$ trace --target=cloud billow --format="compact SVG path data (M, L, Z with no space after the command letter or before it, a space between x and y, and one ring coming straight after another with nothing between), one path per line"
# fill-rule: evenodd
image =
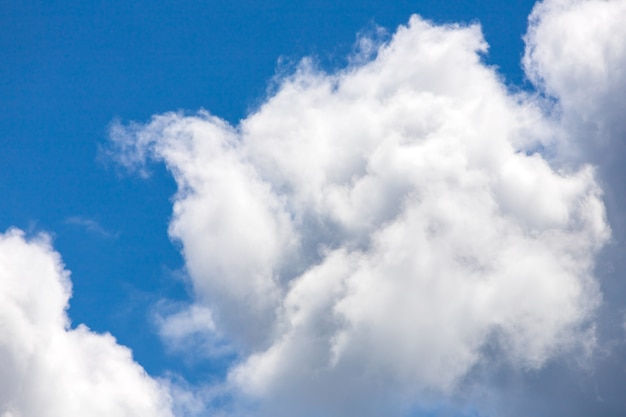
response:
M172 417L172 399L166 385L150 377L133 359L129 349L118 344L111 334L96 334L83 325L71 329L66 312L71 292L69 272L65 270L59 255L51 247L48 237L43 234L28 240L20 230L12 229L0 236L0 417L119 416L137 417L141 416Z
M148 158L164 162L178 183L169 234L180 243L198 305L210 309L215 328L240 351L242 360L231 367L227 382L245 396L260 400L261 412L270 415L365 415L400 414L418 400L452 392L476 365L488 360L486 348L516 369L538 369L558 354L588 350L594 345L593 317L601 298L594 272L594 257L611 235L593 167L563 158L559 151L577 144L564 143L561 119L546 114L543 99L528 93L510 93L494 70L480 60L488 48L478 26L436 26L414 15L370 60L327 74L305 59L294 74L281 80L274 95L235 127L208 113L157 115L146 125L113 126L110 143L121 164L141 168ZM531 56L526 67L535 68Z

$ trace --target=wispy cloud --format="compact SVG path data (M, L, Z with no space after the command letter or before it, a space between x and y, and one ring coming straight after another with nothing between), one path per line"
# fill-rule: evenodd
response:
M102 225L95 220L86 217L80 216L72 216L65 219L64 222L66 224L79 227L85 230L90 233L98 235L105 238L109 238L114 239L119 236L119 232L113 232L104 228Z
M3 417L102 416L141 416L172 417L170 395L166 386L148 376L133 359L129 349L118 344L111 334L96 334L82 324L72 329L66 312L71 292L71 284L68 271L64 270L60 256L51 247L47 235L40 235L28 241L20 230L13 229L0 235L0 368L0 413Z

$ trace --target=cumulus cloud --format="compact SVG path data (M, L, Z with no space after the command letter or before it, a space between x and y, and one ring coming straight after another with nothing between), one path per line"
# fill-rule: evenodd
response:
M624 276L626 269L626 195L624 185L626 153L626 120L623 115L626 86L626 30L623 23L626 19L626 3L622 0L547 0L537 4L530 17L523 62L526 72L539 91L552 102L552 114L559 131L559 152L554 155L564 163L587 160L597 166L596 179L602 184L607 213L613 232L611 243L598 255L596 272L603 292L603 302L596 319L596 338L598 347L594 351L593 362L585 364L585 371L576 370L568 363L553 364L534 377L528 379L499 375L491 386L488 402L497 403L496 410L506 410L510 416L549 415L585 416L594 415L623 415L626 405L623 389L626 384L626 375L623 371L626 348L621 323L626 295Z
M623 93L626 89L626 28L623 24L626 14L626 2L619 0L606 1L600 0L550 0L537 4L529 19L529 28L526 37L527 47L523 62L526 71L533 82L547 94L558 99L561 115L561 122L571 138L576 138L584 150L600 149L605 153L609 145L618 145L615 141L622 141L626 134L626 123L623 116Z
M623 116L624 101L623 94L626 89L626 30L623 23L626 18L626 2L618 0L606 1L551 0L537 4L530 17L526 39L527 47L523 62L526 71L530 78L544 94L555 99L562 136L568 138L571 146L568 156L591 161L599 167L607 194L607 201L612 225L620 229L619 236L626 232L626 222L622 208L626 206L626 195L622 192L623 162L626 158L624 143L626 136L626 120Z
M165 386L150 377L133 359L129 349L119 345L111 335L92 333L84 324L72 329L66 311L71 293L69 274L64 268L59 255L52 248L45 234L28 240L20 230L12 229L0 235L0 416L5 417L110 416L148 416L171 417L171 398Z
M487 360L486 349L516 369L538 369L556 355L590 345L594 339L592 317L601 299L593 273L595 253L606 243L610 233L593 167L566 161L557 154L565 146L560 121L545 114L542 101L533 95L509 93L494 70L480 61L487 48L479 26L435 26L415 16L369 59L328 75L306 59L261 107L234 127L209 113L156 115L148 124L114 125L110 143L122 164L142 168L147 158L163 161L178 183L169 231L182 250L199 306L211 309L211 321L240 351L243 359L231 367L227 381L244 395L261 400L261 415L401 415L411 403L452 392L474 367ZM549 88L548 73L537 63L540 50L537 46L524 61L535 81Z

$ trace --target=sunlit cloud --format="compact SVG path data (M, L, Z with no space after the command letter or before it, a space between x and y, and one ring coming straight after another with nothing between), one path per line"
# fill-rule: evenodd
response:
M59 254L52 249L49 237L42 234L28 240L17 228L0 235L0 368L2 376L0 380L0 413L3 417L106 416L144 416L171 417L172 400L166 386L148 375L133 359L130 349L118 344L111 334L96 334L84 325L72 326L66 312L71 294L70 274L64 267Z
M243 359L233 364L226 380L238 394L259 401L261 415L389 415L404 413L421 402L453 395L474 368L490 363L519 370L538 370L556 356L592 354L596 341L593 320L601 300L593 259L611 236L595 169L580 158L583 140L569 129L561 91L550 82L551 60L542 61L543 24L554 10L562 13L594 3L549 2L534 9L524 65L541 90L555 96L558 103L531 93L511 93L481 57L489 51L479 26L437 26L415 16L386 42L362 40L372 58L353 60L349 67L329 74L305 58L294 74L283 78L272 96L235 127L206 112L190 115L171 113L154 116L148 124L113 125L110 145L122 166L144 169L147 160L163 161L178 183L169 231L172 240L180 243L199 309L208 309L214 327L237 348Z
M191 300L160 300L149 307L148 320L164 345L158 347L188 367L207 363L219 370L190 382L171 370L151 377L112 334L93 332L86 324L72 324L68 311L72 290L70 275L48 235L11 229L0 235L0 417L116 416L201 417L479 416L593 416L596 403L618 416L622 411L626 344L622 281L625 263L626 195L623 190L626 126L624 115L626 83L626 0L544 0L531 11L521 64L532 87L526 90L512 89L493 66L485 64L490 49L479 24L436 24L414 15L394 32L373 29L360 35L345 68L326 70L306 57L289 73L276 75L267 98L235 125L208 111L159 113L144 123L113 122L102 153L142 177L149 177L150 164L163 163L177 184L167 231L182 255ZM87 216L70 216L63 223L103 238L116 239L119 234ZM588 397L572 398L573 385ZM606 283L622 291L609 294Z

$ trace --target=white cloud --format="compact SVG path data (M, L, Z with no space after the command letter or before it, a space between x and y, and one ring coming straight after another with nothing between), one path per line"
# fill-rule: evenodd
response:
M622 392L626 382L626 374L622 371L626 352L621 325L626 291L624 276L626 265L626 194L624 186L626 153L626 121L624 117L626 82L626 26L626 2L622 0L546 0L536 5L530 17L528 32L525 38L527 45L523 63L530 78L551 103L550 108L561 142L554 156L565 164L572 161L587 161L597 165L596 179L602 186L613 237L597 261L597 274L603 293L603 304L596 317L596 343L591 356L582 364L583 371L566 361L546 367L543 371L526 378L497 375L491 371L491 379L496 381L484 393L491 399L483 402L497 404L488 415L526 416L531 415L560 415L577 416L622 414L626 407L626 399Z
M198 332L213 332L216 330L212 317L212 313L209 309L196 305L190 307L164 317L160 315L157 316L160 332L164 338L171 339L181 339Z
M192 116L170 113L154 117L148 125L114 126L110 138L122 164L142 166L147 156L165 162L180 187L174 201L170 236L180 243L199 304L211 309L215 326L240 349L245 359L230 370L229 382L245 394L259 399L266 415L391 415L401 413L402 406L436 393L450 392L484 356L483 350L494 343L512 367L537 369L553 356L593 340L591 320L601 297L592 273L594 256L609 237L601 195L591 166L565 164L532 151L539 148L560 150L560 126L543 114L534 96L509 94L494 71L480 61L487 48L478 26L434 26L414 16L370 61L333 74L322 73L306 60L294 75L284 80L276 93L236 128L204 112Z
M162 384L148 376L140 366L133 361L130 350L117 344L110 334L95 334L82 324L72 330L66 312L71 291L69 272L65 270L58 254L54 252L46 236L41 235L33 239L26 239L21 231L14 229L0 235L0 413L3 417L112 416L172 416L170 394Z
M199 305L183 306L161 302L157 307L155 315L155 322L160 336L165 343L167 348L173 353L181 353L192 360L221 357L235 354L234 349L222 336L215 325L212 312L209 308Z
M568 137L578 139L578 143L586 151L603 152L603 162L610 161L610 155L606 155L609 145L614 145L610 152L622 155L620 143L626 135L626 122L623 116L623 93L626 89L626 27L623 23L626 18L626 2L619 0L549 0L536 5L530 17L530 24L526 38L527 48L524 60L525 69L532 81L548 94L558 99L558 104L561 110L561 124L566 129Z

